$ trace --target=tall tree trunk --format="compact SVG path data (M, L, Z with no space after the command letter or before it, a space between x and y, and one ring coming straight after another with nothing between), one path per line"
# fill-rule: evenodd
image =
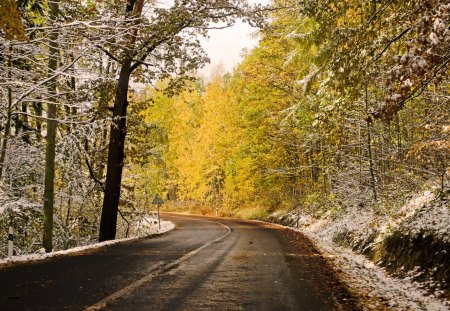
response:
M44 195L44 214L43 237L43 246L46 252L50 252L53 247L52 239L54 199L55 158L56 136L57 127L56 114L57 107L55 103L56 99L57 83L55 76L49 83L48 89L49 95L49 103L47 109L47 126L46 143L45 172ZM51 77L56 72L58 64L58 46L57 42L58 36L58 31L55 25L59 10L58 5L59 0L55 0L50 3L50 19L54 27L50 34L49 38L50 54L48 66L48 73Z
M401 160L403 159L402 140L402 135L401 131L400 118L397 111L397 113L395 115L395 124L397 140L397 158Z
M40 102L34 102L33 105L33 109L36 116L38 116L39 117L35 118L35 126L37 130L36 133L36 139L39 141L41 141L42 137L42 133L41 135L42 129L42 123L40 118L38 118L42 116L42 103Z
M22 140L26 143L30 144L30 128L28 122L29 122L27 114L28 112L28 107L26 103L22 103L22 111L23 113L22 120L18 119L22 129Z
M7 145L10 134L11 123L12 111L12 92L11 87L7 87L7 96L8 104L7 111L6 122L4 130L2 142L0 154L0 178L2 177L4 169L4 162L6 157L6 153ZM11 47L8 47L8 58L7 63L8 73L7 75L9 80L11 80Z
M108 151L108 158L104 197L100 224L99 241L103 241L115 239L116 233L117 217L120 197L122 174L124 155L124 148L126 132L126 117L127 99L132 60L129 56L126 56L122 63L117 86L114 104L113 119L110 132L110 141ZM129 0L126 9L127 15L131 12L133 17L138 17L142 14L143 0ZM129 37L129 48L133 49L136 40L137 30L134 30Z
M377 201L378 199L377 191L376 186L376 178L375 174L373 157L372 142L372 131L371 122L368 117L367 120L367 144L368 150L369 164L369 168L371 179L371 187L373 192L374 200ZM365 89L365 98L366 114L368 115L369 110L368 95L368 89L366 84Z
M69 134L70 132L71 134L73 125L71 122L71 117L75 115L76 113L76 109L73 105L74 94L76 90L75 68L75 64L69 68L69 72L70 76L67 81L67 84L72 93L67 95L67 99L68 105L64 105L64 107L66 118L64 118L68 121L65 128L66 129ZM74 57L73 54L69 54L68 57L69 61L72 62L74 61Z
M119 77L114 104L113 120L110 131L110 139L108 153L108 158L104 197L100 227L99 241L104 241L114 239L116 234L117 217L120 195L124 154L124 147L126 132L126 118L127 98L129 82L131 71L131 58L123 62Z
M372 143L372 124L370 118L367 118L367 141L369 161L369 167L371 179L371 185L373 193L374 200L376 201L378 200L377 185L377 179L375 173L374 161ZM369 106L368 89L368 85L366 81L365 88L365 101L366 115L369 116ZM376 14L377 0L371 0L371 14L372 16Z
M363 142L362 141L362 133L361 129L362 125L362 117L360 117L360 119L358 121L358 151L359 177L359 186L361 190L362 188L363 183L362 180L362 146Z

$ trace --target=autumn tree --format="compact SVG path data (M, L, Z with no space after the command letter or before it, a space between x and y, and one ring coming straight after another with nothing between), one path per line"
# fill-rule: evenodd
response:
M262 214L281 209L301 208L314 213L349 205L374 207L381 201L395 202L428 177L438 175L442 183L448 171L446 160L447 144L442 132L446 127L448 96L445 89L447 64L446 57L448 34L443 25L448 25L447 5L432 1L415 1L406 3L370 1L276 1L270 25L261 32L262 38L257 48L246 54L244 60L230 76L223 77L222 91L218 92L216 79L201 93L188 91L174 101L184 116L176 132L185 133L170 138L167 144L180 151L172 158L167 158L166 164L175 168L173 178L183 198L206 204L212 175L218 177L222 205L233 214L250 207ZM225 123L225 119L233 122L227 126L235 136L216 129L214 123ZM221 146L227 136L237 140L222 156ZM428 69L412 71L421 59ZM230 106L234 109L232 118L222 115ZM395 105L389 101L392 92L397 92ZM407 80L411 83L408 88L400 86ZM426 8L419 12L414 9L422 6ZM176 119L181 114L174 112Z
M114 103L113 118L113 123L110 130L110 141L108 155L108 163L99 239L100 241L109 240L115 238L124 153L124 144L126 132L126 111L128 90L131 74L139 68L154 81L170 73L176 73L183 74L197 67L206 60L201 50L197 35L205 35L210 23L221 23L225 26L233 25L235 18L244 17L250 20L251 10L247 3L243 1L225 0L212 3L205 3L201 1L176 1L167 8L163 6L159 7L156 3L139 0L130 0L125 7L118 9L128 30L126 36L120 39L120 43L114 40L106 43L101 48L114 60L120 64L120 70ZM145 6L146 14L142 14Z
M21 40L26 37L24 26L21 17L20 12L17 7L16 1L12 0L4 0L0 6L0 29L4 34L6 39L16 39Z

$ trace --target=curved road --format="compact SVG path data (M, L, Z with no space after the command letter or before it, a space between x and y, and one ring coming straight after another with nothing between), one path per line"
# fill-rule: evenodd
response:
M176 223L176 229L169 233L156 237L106 247L99 250L64 256L33 264L22 264L0 268L0 310L358 310L357 302L348 292L324 259L303 235L282 227L255 222L218 218L164 214L163 218Z

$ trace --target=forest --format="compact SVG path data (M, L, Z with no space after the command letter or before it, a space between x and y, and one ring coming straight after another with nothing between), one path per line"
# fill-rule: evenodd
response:
M431 236L427 244L446 249L450 246L449 176L450 172L450 97L449 90L450 34L450 2L431 0L345 0L274 0L269 8L237 0L193 1L174 0L170 6L158 5L157 1L129 0L70 1L66 0L2 0L0 7L0 134L0 236L6 236L9 226L14 227L16 255L63 249L135 234L137 226L152 207L151 201L157 193L165 200L164 210L272 221L310 229L340 245L348 246L378 262L389 263L399 236ZM199 40L212 25L231 26L239 18L259 28L259 46L243 53L243 61L230 73L218 68L211 78L200 77L196 71L208 60ZM439 265L437 288L448 290L449 268L444 255L421 267L426 270ZM6 238L0 241L0 257L6 257ZM424 246L412 238L411 249ZM401 262L412 269L421 262Z

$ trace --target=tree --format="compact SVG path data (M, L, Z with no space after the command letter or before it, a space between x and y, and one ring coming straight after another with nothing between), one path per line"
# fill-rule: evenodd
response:
M54 1L50 3L38 0L23 0L17 2L25 24L27 41L22 38L8 37L0 31L1 80L0 91L6 100L1 102L2 108L1 130L3 135L0 155L1 181L7 188L12 198L28 200L45 207L40 210L41 216L40 229L42 233L44 248L48 251L55 247L52 241L52 227L54 223L59 227L62 218L67 227L72 227L78 236L84 236L85 230L78 230L81 218L87 219L95 224L97 218L94 214L84 217L95 208L97 193L92 194L90 187L94 183L94 192L97 187L94 182L89 180L88 170L80 160L88 157L91 150L84 151L82 142L107 135L107 131L101 127L108 122L99 119L104 118L108 99L104 94L111 88L101 80L110 79L112 69L105 74L101 71L108 65L99 60L99 51L93 48L94 43L86 39L84 24L78 23L82 16L90 19L89 6L79 5L70 1ZM56 248L66 247L67 244L57 237ZM44 166L41 154L45 148L47 161ZM81 71L86 73L91 79L86 79L79 75ZM94 141L94 146L102 145L102 140ZM101 152L96 152L97 159L101 159ZM101 164L89 162L95 168ZM106 101L100 105L96 103L102 100ZM41 144L45 135L45 145Z
M197 67L206 60L201 50L196 35L205 35L209 23L221 23L225 26L230 26L237 17L246 17L249 21L251 16L250 8L246 1L223 0L206 3L202 1L186 1L176 0L170 8L161 8L152 2L148 3L148 13L142 16L142 10L145 4L143 0L129 0L123 12L125 16L124 24L126 24L129 30L122 43L125 47L122 51L120 57L113 56L111 50L106 53L120 63L120 70L114 103L113 120L110 131L110 141L108 153L108 163L105 187L105 191L99 237L100 241L114 239L116 234L116 226L121 184L126 130L126 117L128 89L131 75L135 70L144 66L146 73L152 75L152 80L165 76L171 72L177 72L183 74ZM257 20L258 15L256 13L252 20Z
M21 19L20 13L14 0L4 0L0 5L0 29L4 32L6 39L13 39L22 40L26 37L25 33L24 26Z
M388 81L394 86L396 82L389 78L395 68L414 76L406 67L395 67L396 56L408 50L409 43L402 41L408 37L417 46L428 46L430 32L435 28L440 31L437 39L445 43L445 32L440 22L445 20L441 4L435 3L441 17L433 17L436 23L424 28L421 22L396 39L414 18L409 9L422 1L403 3L368 1L287 1L277 1L281 8L272 15L272 22L263 32L259 46L247 54L235 72L223 78L222 92L216 79L201 92L184 92L174 100L174 118L181 120L171 128L171 135L167 143L175 155L165 159L174 184L179 186L180 199L195 202L200 205L209 205L208 197L218 196L230 213L237 213L245 207L265 212L302 206L307 211L326 212L329 206L376 206L381 201L398 199L413 189L412 184L421 184L426 175L417 172L422 171L432 172L430 163L438 163L441 184L447 170L445 153L448 146L436 129L445 128L448 102L441 70L434 80L437 85L428 86L424 93L411 100L411 104L394 111L390 122L390 116L375 116L385 103L385 86ZM431 49L441 67L445 58L439 46ZM418 42L413 34L420 32L423 40ZM232 117L224 115L231 106L233 110ZM232 137L237 137L231 147L227 140ZM423 80L425 72L413 82ZM432 12L434 7L428 6L426 11ZM432 153L432 147L440 151ZM425 52L420 48L415 52Z

